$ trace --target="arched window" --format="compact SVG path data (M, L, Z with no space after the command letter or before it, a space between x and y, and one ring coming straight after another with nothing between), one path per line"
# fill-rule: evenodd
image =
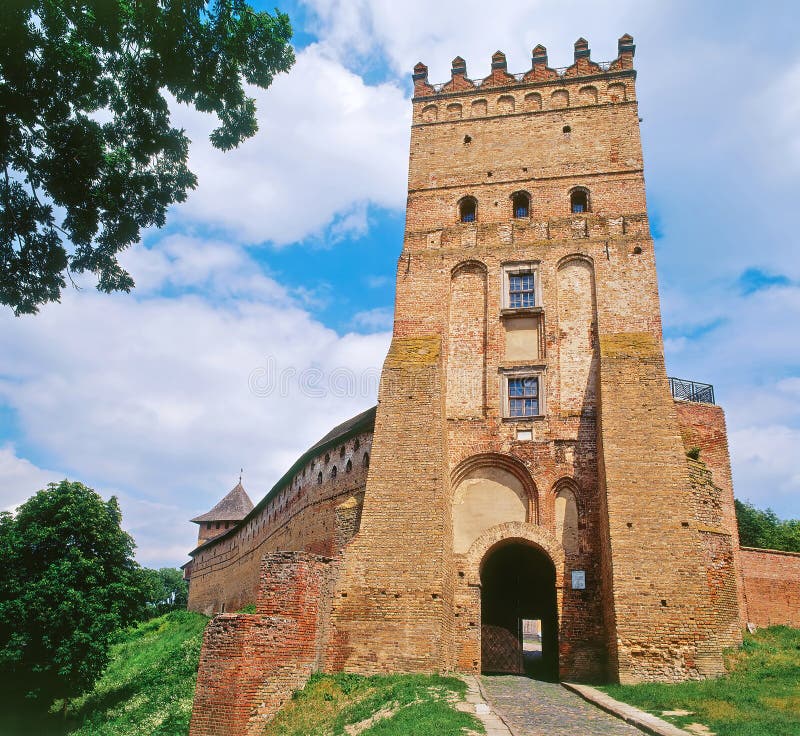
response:
M364 453L363 458L363 466L368 468L370 460L369 455L368 453Z
M337 467L334 465L331 470L331 476L332 478L336 478L338 473Z
M340 453L339 451L340 458L344 458L345 454L345 447L344 445L340 447Z
M468 196L459 201L459 218L461 223L470 223L476 221L477 211L477 200L473 197Z
M512 195L512 212L514 218L526 218L530 216L530 195L526 192L517 192Z
M354 442L354 450L357 451L360 447L360 442L358 438L356 438Z
M330 456L327 452L324 458L324 463L327 464L328 464L330 460Z
M590 211L589 200L589 194L588 190L582 187L576 187L571 191L570 198L570 208L572 213L582 213Z
M321 471L318 474L317 480L317 484L320 485L322 484L323 480L323 475Z
M352 464L351 460L348 459L346 465L346 472L349 473L352 471Z

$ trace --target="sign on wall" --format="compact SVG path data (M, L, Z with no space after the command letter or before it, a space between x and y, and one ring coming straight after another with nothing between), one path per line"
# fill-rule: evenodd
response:
M577 590L582 590L586 588L586 579L584 570L573 570L571 574L572 578L572 589Z

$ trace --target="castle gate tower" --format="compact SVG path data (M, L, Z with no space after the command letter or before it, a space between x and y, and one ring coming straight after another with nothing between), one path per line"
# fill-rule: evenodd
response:
M721 667L721 647L735 643L740 633L730 536L710 547L697 520L697 483L692 477L665 371L654 250L648 222L631 36L620 38L618 59L606 64L593 63L586 40L576 42L574 65L562 70L549 68L545 47L535 47L529 72L511 76L501 51L493 55L489 76L470 81L463 58L453 60L451 81L430 85L424 64L415 67L406 231L398 266L394 337L383 371L360 531L344 550L332 607L325 668L365 672L458 670L521 672L532 663L520 644L526 631L541 641L540 670L549 676L575 679L666 680L715 674ZM710 597L707 570L715 568L730 603L722 615Z

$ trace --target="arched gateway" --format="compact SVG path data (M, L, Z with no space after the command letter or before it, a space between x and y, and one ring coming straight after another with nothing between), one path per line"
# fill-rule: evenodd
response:
M559 672L559 633L563 603L564 553L554 534L544 527L527 522L507 522L492 527L477 538L464 557L464 577L459 580L464 586L464 600L469 600L467 615L475 617L479 639L473 653L473 671L525 674L544 679L557 679Z
M484 557L481 568L481 671L485 673L525 674L541 679L554 680L558 679L558 617L555 581L555 568L551 559L542 549L524 541L510 540L496 546Z

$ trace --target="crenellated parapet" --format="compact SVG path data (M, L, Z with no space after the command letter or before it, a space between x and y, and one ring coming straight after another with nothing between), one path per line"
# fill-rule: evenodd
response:
M412 76L414 87L415 122L436 122L440 120L496 114L531 112L592 104L624 102L635 99L633 59L635 51L632 35L625 34L618 41L618 57L610 62L592 62L588 41L580 37L574 45L574 63L568 67L554 69L548 65L547 48L538 44L532 51L531 70L514 74L508 72L506 56L502 51L494 52L489 75L478 79L468 78L466 61L459 56L452 60L451 79L445 83L433 84L428 81L428 67L420 61L414 68ZM486 96L486 100L474 100L467 111L461 103L449 99L468 94L474 96ZM536 86L554 87L557 89L526 94L522 90ZM506 98L490 99L491 92L506 92Z

